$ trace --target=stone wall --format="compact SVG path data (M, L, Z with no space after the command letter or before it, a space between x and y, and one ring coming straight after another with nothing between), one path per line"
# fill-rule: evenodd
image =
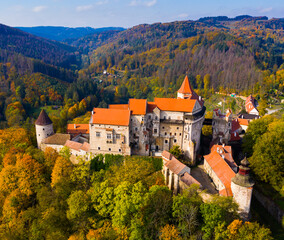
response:
M272 200L266 196L264 195L259 191L255 188L253 190L253 195L267 211L268 211L281 225L284 217L284 211Z
M129 127L127 126L119 126L99 124L90 124L90 152L96 154L101 154L99 153L106 154L104 153L116 154L131 155L131 150L129 144Z

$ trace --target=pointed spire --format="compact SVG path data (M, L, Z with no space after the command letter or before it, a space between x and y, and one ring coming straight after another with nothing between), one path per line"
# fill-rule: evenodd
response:
M52 122L50 118L48 116L44 109L43 108L38 118L35 123L37 125L45 126L48 125L52 124Z
M187 75L186 75L184 80L179 90L178 89L178 93L189 94L193 95L194 91L192 88L188 78Z

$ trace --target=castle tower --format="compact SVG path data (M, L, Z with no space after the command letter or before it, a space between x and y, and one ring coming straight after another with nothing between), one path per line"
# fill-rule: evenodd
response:
M254 182L249 173L250 172L249 163L246 157L241 161L241 165L239 167L239 171L231 180L231 188L233 195L234 200L239 204L239 212L241 217L245 219L245 220L249 218L250 207Z
M177 98L180 99L199 99L199 96L194 92L193 88L192 88L188 78L187 75L186 75L184 80L180 88L177 92Z
M53 134L54 134L53 128L53 124L51 120L48 116L46 112L43 109L35 123L36 131L36 135L38 148L40 148L40 146L43 140L49 136L50 136Z

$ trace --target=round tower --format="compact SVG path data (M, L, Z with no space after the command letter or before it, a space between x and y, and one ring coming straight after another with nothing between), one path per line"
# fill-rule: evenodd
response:
M43 109L35 123L36 131L36 135L38 148L40 148L40 146L43 140L48 137L54 134L53 128L53 124L51 120L48 116L46 112Z
M254 182L249 173L250 172L249 163L246 157L241 161L241 164L238 172L231 180L231 188L233 195L234 200L239 204L239 212L241 217L245 220L249 218L249 216L251 201L252 194Z

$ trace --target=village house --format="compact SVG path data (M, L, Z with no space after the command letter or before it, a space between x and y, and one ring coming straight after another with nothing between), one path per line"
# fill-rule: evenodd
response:
M162 155L163 163L163 169L162 171L165 178L165 184L172 190L174 194L182 193L183 190L187 188L192 184L196 184L202 187L200 183L194 178L190 175L190 168L175 158L172 154L167 151L163 151Z
M241 129L245 132L247 129L250 122L254 120L259 119L260 117L259 115L251 114L240 114L238 117L238 122L241 127Z
M245 103L245 107L246 111L248 114L259 115L259 113L257 109L258 103L256 99L251 95L248 97L247 98Z

